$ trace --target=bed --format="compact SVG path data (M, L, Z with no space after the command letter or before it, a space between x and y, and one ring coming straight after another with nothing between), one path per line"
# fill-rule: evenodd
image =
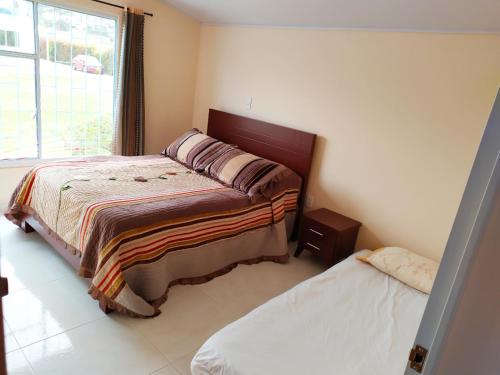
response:
M304 191L308 179L315 135L215 110L210 110L207 134L247 152L283 165L290 173L273 185L270 194L256 195L252 197L180 162L160 155L136 157L100 157L64 160L36 165L21 181L13 194L6 217L29 232L35 230L75 267L80 275L90 279L89 292L106 312L115 310L137 317L151 317L160 313L159 306L166 301L169 287L176 284L189 284L205 282L230 270L240 263L250 264L262 261L286 262L288 258L287 240L296 230L298 213L302 210Z
M410 287L369 265L357 260L356 256L369 251L363 251L352 256L321 274L302 283L254 310L247 315L222 329L206 341L193 358L191 366L192 375L253 375L257 374L290 375L363 375L402 375L427 301L428 295Z

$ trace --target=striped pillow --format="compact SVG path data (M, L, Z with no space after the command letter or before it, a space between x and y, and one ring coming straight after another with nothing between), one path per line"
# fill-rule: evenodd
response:
M193 129L185 133L170 144L166 149L162 151L163 155L168 156L190 167L199 172L203 171L220 156L234 148L235 147L219 141L202 133L197 129Z
M208 172L211 176L228 185L234 188L242 191L246 193L265 176L279 166L279 164L259 157L234 148L221 156L208 167Z

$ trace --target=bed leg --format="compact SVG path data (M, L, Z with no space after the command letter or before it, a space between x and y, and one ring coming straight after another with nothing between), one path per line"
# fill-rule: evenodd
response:
M99 302L99 306L102 311L106 314L109 314L114 311L114 310L107 306L107 304L103 301L100 300Z
M35 229L26 221L24 221L21 225L21 227L25 233L31 233L35 231Z

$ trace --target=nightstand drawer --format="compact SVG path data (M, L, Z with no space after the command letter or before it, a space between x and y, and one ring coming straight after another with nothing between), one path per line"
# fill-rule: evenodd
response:
M320 209L304 214L302 222L295 256L299 256L303 248L319 256L330 266L336 263L342 259L352 254L356 240L357 234L361 223L332 211L325 209Z
M309 219L305 218L302 225L301 234L301 238L307 238L316 242L320 241L321 242L325 242L327 243L333 240L336 234L328 227Z
M321 231L320 232L320 228L308 227L304 230L306 230L308 234L313 235L313 236L321 239L325 238L328 234Z
M318 235L314 229L314 228L303 227L299 238L299 242L305 245L308 244L313 246L308 246L308 248L318 248L318 251L322 249L332 247L334 238L331 234Z
M298 245L312 253L317 254L327 262L329 263L331 260L333 252L335 245L335 240L330 239L324 240L326 239L319 239L313 235L307 233L302 235Z
M311 252L315 253L319 255L323 258L328 261L329 259L335 244L335 236L333 233L325 231L321 233L321 228L318 228L318 226L310 226L305 221L300 234L299 241L299 245Z
M322 249L321 245L310 243L312 242L304 242L303 245L304 248L314 253L322 254L323 251L324 253L324 249Z

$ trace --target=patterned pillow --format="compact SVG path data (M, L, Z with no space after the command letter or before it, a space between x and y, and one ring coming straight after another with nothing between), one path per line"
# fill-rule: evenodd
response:
M439 264L432 260L414 253L405 249L397 247L385 247L376 250L365 256L358 256L357 259L370 264L385 273L386 273L411 287L428 294L430 294L437 272Z
M210 175L222 182L246 193L265 176L279 166L279 164L259 157L241 150L233 148L222 155L207 168Z
M177 153L180 146L191 137L200 134L202 132L195 128L192 129L186 132L176 139L168 146L163 150L162 150L161 154L165 156L168 156L174 159L177 159Z
M234 148L234 146L229 145L203 134L202 132L197 129L192 129L173 141L166 149L162 151L163 155L168 156L190 167L199 172L203 171L220 156Z

